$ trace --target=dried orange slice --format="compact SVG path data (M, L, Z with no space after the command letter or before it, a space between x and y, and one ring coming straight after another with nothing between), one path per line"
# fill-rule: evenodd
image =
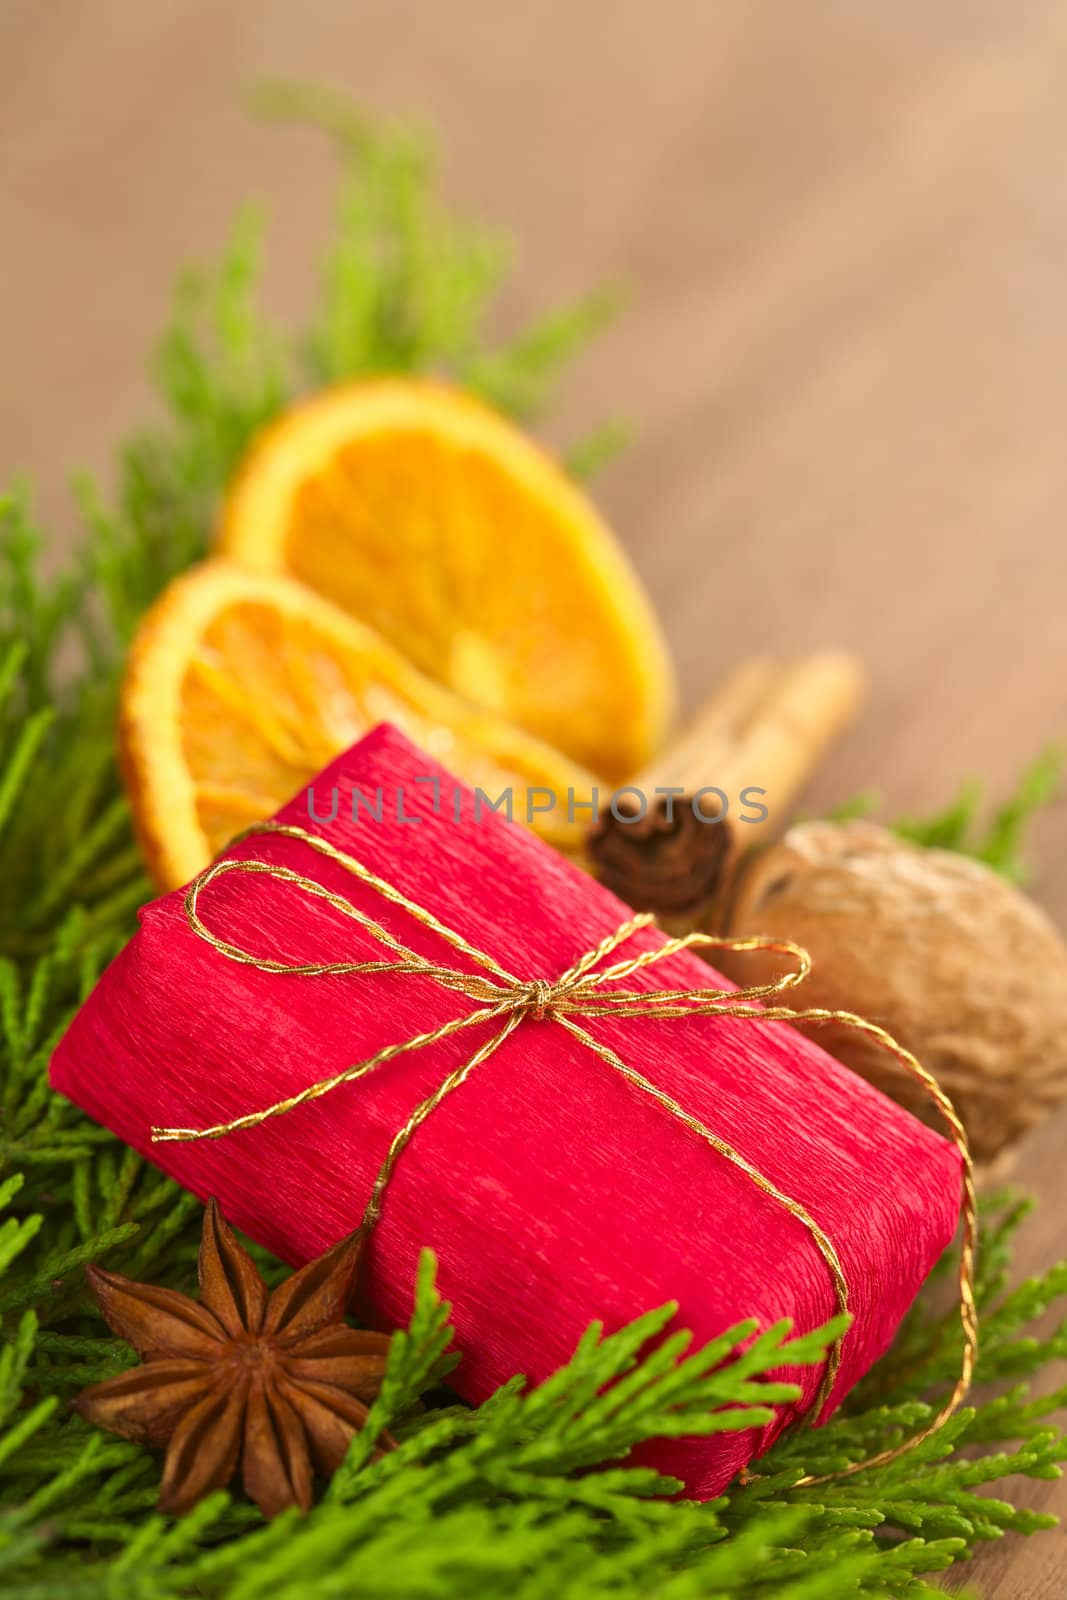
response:
M499 713L609 778L622 778L641 766L661 740L673 701L673 673L653 612L625 555L588 500L544 453L503 419L467 394L424 379L379 379L331 389L287 413L260 437L236 479L224 510L219 537L221 552L254 570L285 570L386 636L409 660L471 703Z
M524 821L528 786L548 788L558 799L552 810L534 814L539 831L559 845L577 844L590 812L567 807L567 789L587 800L594 780L588 772L496 715L472 708L424 676L379 635L284 575L253 574L231 563L211 560L172 583L143 619L128 660L120 702L120 747L135 821L150 869L164 889L187 882L241 829L270 815L308 783L321 767L380 720L394 722L427 751L494 800L511 788L514 816Z

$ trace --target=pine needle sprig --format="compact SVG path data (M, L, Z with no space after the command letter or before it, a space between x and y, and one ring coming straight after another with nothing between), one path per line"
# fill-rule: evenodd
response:
M1067 752L1060 744L1050 744L1022 770L1010 794L987 814L985 785L975 778L966 778L949 804L930 813L899 816L889 824L894 832L920 847L946 850L967 855L983 863L1016 883L1026 883L1033 873L1026 852L1027 836L1036 817L1060 799ZM829 811L828 820L843 821L870 817L878 809L879 799L875 791L864 791Z
M264 1523L253 1506L216 1494L178 1523L156 1515L159 1457L92 1431L67 1405L80 1389L129 1365L129 1348L108 1337L83 1285L85 1261L188 1290L195 1279L198 1203L47 1088L47 1063L55 1041L106 962L132 932L136 903L149 897L115 765L113 725L123 650L145 607L173 575L205 552L226 480L255 431L309 387L371 370L435 372L470 382L523 418L540 412L563 365L612 310L613 298L598 293L503 340L493 333L492 301L511 260L507 240L455 216L441 198L426 134L372 120L330 94L273 85L260 108L327 133L342 165L337 215L315 305L298 329L277 326L258 304L263 219L245 213L215 268L185 276L157 357L158 418L120 450L114 492L79 482L86 541L65 574L47 575L26 489L0 502L0 1585L15 1600L261 1600L307 1600L339 1594L410 1600L824 1600L841 1596L932 1597L934 1575L1005 1532L1031 1533L1049 1522L1006 1498L1005 1479L1056 1477L1067 1448L1053 1420L1066 1395L1041 1380L1067 1346L1062 1315L1067 1267L1013 1284L1009 1253L1026 1205L1006 1195L988 1202L980 1284L985 1389L946 1432L895 1464L823 1486L798 1483L910 1436L929 1419L959 1360L955 1319L936 1275L889 1354L824 1428L787 1433L760 1463L758 1478L705 1505L688 1502L644 1459L651 1440L762 1426L797 1394L782 1370L821 1361L832 1327L795 1339L784 1329L736 1328L697 1351L662 1307L623 1329L590 1328L568 1363L540 1388L516 1378L478 1409L449 1402L440 1385L458 1357L429 1257L421 1263L411 1322L392 1342L387 1376L369 1423L309 1517ZM1022 825L1053 782L1046 762L978 836L970 799L932 829L936 837L1014 871ZM575 451L587 467L618 440L611 427ZM372 1460L383 1428L397 1436L398 1449ZM282 1265L255 1252L270 1279Z

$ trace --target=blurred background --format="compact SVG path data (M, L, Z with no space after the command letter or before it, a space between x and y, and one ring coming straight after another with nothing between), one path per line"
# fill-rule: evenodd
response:
M1044 741L1067 732L1067 195L1066 10L1059 4L901 0L892 7L621 0L610 11L551 0L515 7L439 0L152 0L0 0L0 136L3 294L0 301L0 482L27 473L58 551L78 535L68 479L81 466L106 476L117 440L152 412L148 365L181 266L217 256L243 203L257 201L268 219L265 296L273 312L298 318L308 301L330 215L336 163L316 133L266 125L249 112L250 88L277 75L341 87L370 110L417 118L437 133L449 202L512 233L519 259L499 312L503 329L601 283L622 286L624 311L578 362L546 431L556 443L620 417L633 442L595 483L595 494L650 586L674 649L690 709L741 656L837 643L858 649L872 670L872 700L857 730L820 775L813 805L874 785L892 808L936 805L971 771L1004 788ZM1039 893L1067 914L1067 867L1046 850Z
M625 288L626 310L579 364L547 433L556 443L615 416L632 427L632 446L598 478L593 491L634 558L662 614L691 710L741 656L841 644L860 651L872 672L871 700L857 729L827 763L809 800L812 809L876 787L890 812L944 803L970 772L1001 793L1045 741L1067 735L1067 8L1053 0L897 0L893 3L617 0L609 7L543 0L508 6L481 0L0 0L0 482L27 473L58 554L78 535L67 479L78 466L106 475L116 441L151 412L146 366L181 265L217 255L242 202L260 201L269 219L265 294L279 315L302 312L327 224L335 165L314 134L262 126L247 114L247 89L277 75L342 87L371 110L419 117L438 132L448 200L512 233L521 256L500 310L502 328L604 281ZM1039 826L1037 896L1067 918L1062 804ZM994 1594L1053 1593L1025 1585L1014 1553ZM1062 1161L1051 1143L1034 1161L1051 1181ZM1054 1538L1026 1559L1054 1566L1062 1545Z
M249 85L277 74L345 87L369 108L417 115L438 131L449 200L515 234L521 261L500 311L503 324L606 280L625 286L625 312L577 366L549 434L562 439L609 416L630 424L634 443L596 482L596 496L637 561L663 616L691 707L742 654L839 642L860 649L872 669L873 695L861 725L822 774L813 804L874 784L895 808L937 804L971 770L1004 787L1043 741L1067 729L1066 506L1067 500L1067 96L1063 91L1067 11L1054 1L900 0L892 6L621 0L608 9L544 0L514 6L438 0L152 0L0 0L0 129L4 290L0 305L0 476L28 472L57 545L75 536L67 478L78 465L105 472L115 441L150 409L145 365L181 264L216 255L243 200L260 200L269 218L266 296L275 311L298 313L308 297L329 212L333 162L316 135L258 124L246 110ZM1067 872L1047 850L1041 896L1067 912Z

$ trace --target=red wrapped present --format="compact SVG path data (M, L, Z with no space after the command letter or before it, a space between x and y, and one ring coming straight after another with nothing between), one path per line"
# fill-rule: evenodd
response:
M234 843L189 900L177 891L143 908L139 928L75 1018L52 1060L53 1085L203 1199L214 1194L231 1222L297 1266L358 1225L383 1170L362 1293L382 1327L407 1321L419 1249L433 1247L463 1358L453 1384L476 1403L518 1371L539 1381L567 1360L591 1319L613 1328L670 1299L679 1303L677 1321L704 1342L748 1316L764 1326L788 1316L802 1332L827 1321L846 1299L854 1320L828 1372L798 1371L805 1395L763 1431L663 1442L654 1458L702 1497L716 1492L804 1408L832 1408L880 1355L958 1221L961 1151L836 1062L793 1028L741 1002L730 1015L731 985L518 825L510 823L386 725L355 745L277 815L274 828ZM204 1130L244 1122L219 1138L153 1143L153 1128Z

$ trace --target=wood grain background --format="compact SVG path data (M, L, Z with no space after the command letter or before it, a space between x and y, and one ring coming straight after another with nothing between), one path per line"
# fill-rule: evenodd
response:
M930 806L973 771L1000 789L1047 738L1067 734L1067 159L1067 7L1050 0L896 0L890 5L774 0L616 0L609 8L559 0L300 0L0 0L0 478L30 472L58 547L75 535L65 476L76 465L104 469L114 440L149 407L144 365L178 265L217 250L236 207L251 194L273 217L267 290L273 308L295 313L306 299L328 210L330 163L313 137L258 128L242 113L242 90L263 74L314 78L349 88L371 108L417 112L441 130L447 192L458 205L513 229L523 251L504 321L607 278L626 283L630 309L572 381L554 437L620 412L635 425L635 447L601 479L599 497L643 573L667 624L690 705L742 654L842 642L863 652L874 682L866 718L818 779L815 805L875 785L891 808ZM1063 1594L1067 1560L1063 1535L995 1547L976 1566L989 1600L1050 1600ZM1044 1203L1025 1240L1029 1268L1064 1250L1064 1115L1030 1142L1022 1170ZM1040 829L1038 894L1067 921L1064 811L1056 808ZM1067 1512L1067 1488L1025 1485L1026 1501Z

